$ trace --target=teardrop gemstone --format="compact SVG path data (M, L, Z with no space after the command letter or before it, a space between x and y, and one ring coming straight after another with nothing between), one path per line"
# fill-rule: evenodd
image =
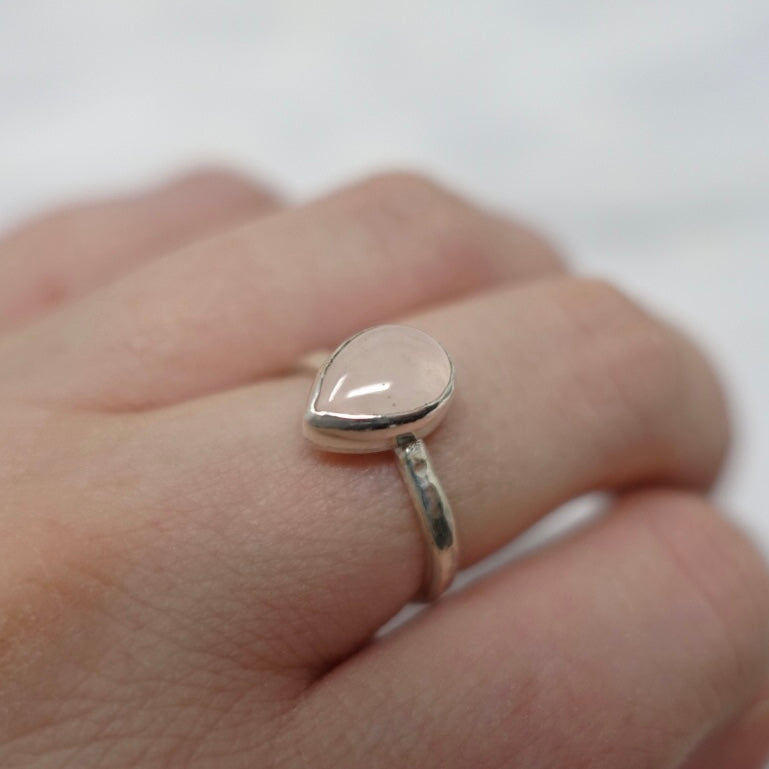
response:
M418 411L442 398L452 383L452 364L443 347L429 335L415 328L397 325L382 325L364 331L350 339L337 350L320 373L322 379L313 407L313 411L353 418L389 417Z

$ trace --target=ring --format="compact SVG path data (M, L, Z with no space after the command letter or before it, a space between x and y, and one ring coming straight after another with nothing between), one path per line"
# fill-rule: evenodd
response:
M396 325L383 325L364 330L346 340L320 365L308 401L303 424L304 436L324 450L345 453L368 453L393 450L416 511L426 547L425 572L419 598L434 601L451 583L457 571L458 551L455 527L450 505L432 466L423 438L436 429L445 416L454 390L454 366L446 351L434 338L415 328Z

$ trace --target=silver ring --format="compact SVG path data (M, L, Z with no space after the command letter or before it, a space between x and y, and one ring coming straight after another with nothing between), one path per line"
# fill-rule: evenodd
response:
M435 600L451 583L456 573L458 561L458 547L451 507L433 469L423 438L436 429L445 416L454 390L454 365L443 347L428 334L409 326L383 325L364 330L346 340L320 365L308 401L303 424L304 436L324 450L345 453L367 453L393 450L416 511L426 547L425 570L420 599ZM317 363L317 355L304 360L305 367Z

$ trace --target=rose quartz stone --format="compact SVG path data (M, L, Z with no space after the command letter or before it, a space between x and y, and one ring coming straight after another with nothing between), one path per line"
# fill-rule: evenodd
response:
M452 370L448 355L438 342L422 331L407 326L383 325L364 331L348 342L333 358L326 368L315 405L315 410L346 416L388 416L416 411L440 398L450 383Z

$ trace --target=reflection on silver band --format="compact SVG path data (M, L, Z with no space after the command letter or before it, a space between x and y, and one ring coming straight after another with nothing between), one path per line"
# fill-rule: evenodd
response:
M399 438L395 451L401 473L407 487L415 508L426 547L425 570L420 598L427 601L435 600L451 583L457 571L458 553L454 523L450 505L434 471L424 442L410 434Z

